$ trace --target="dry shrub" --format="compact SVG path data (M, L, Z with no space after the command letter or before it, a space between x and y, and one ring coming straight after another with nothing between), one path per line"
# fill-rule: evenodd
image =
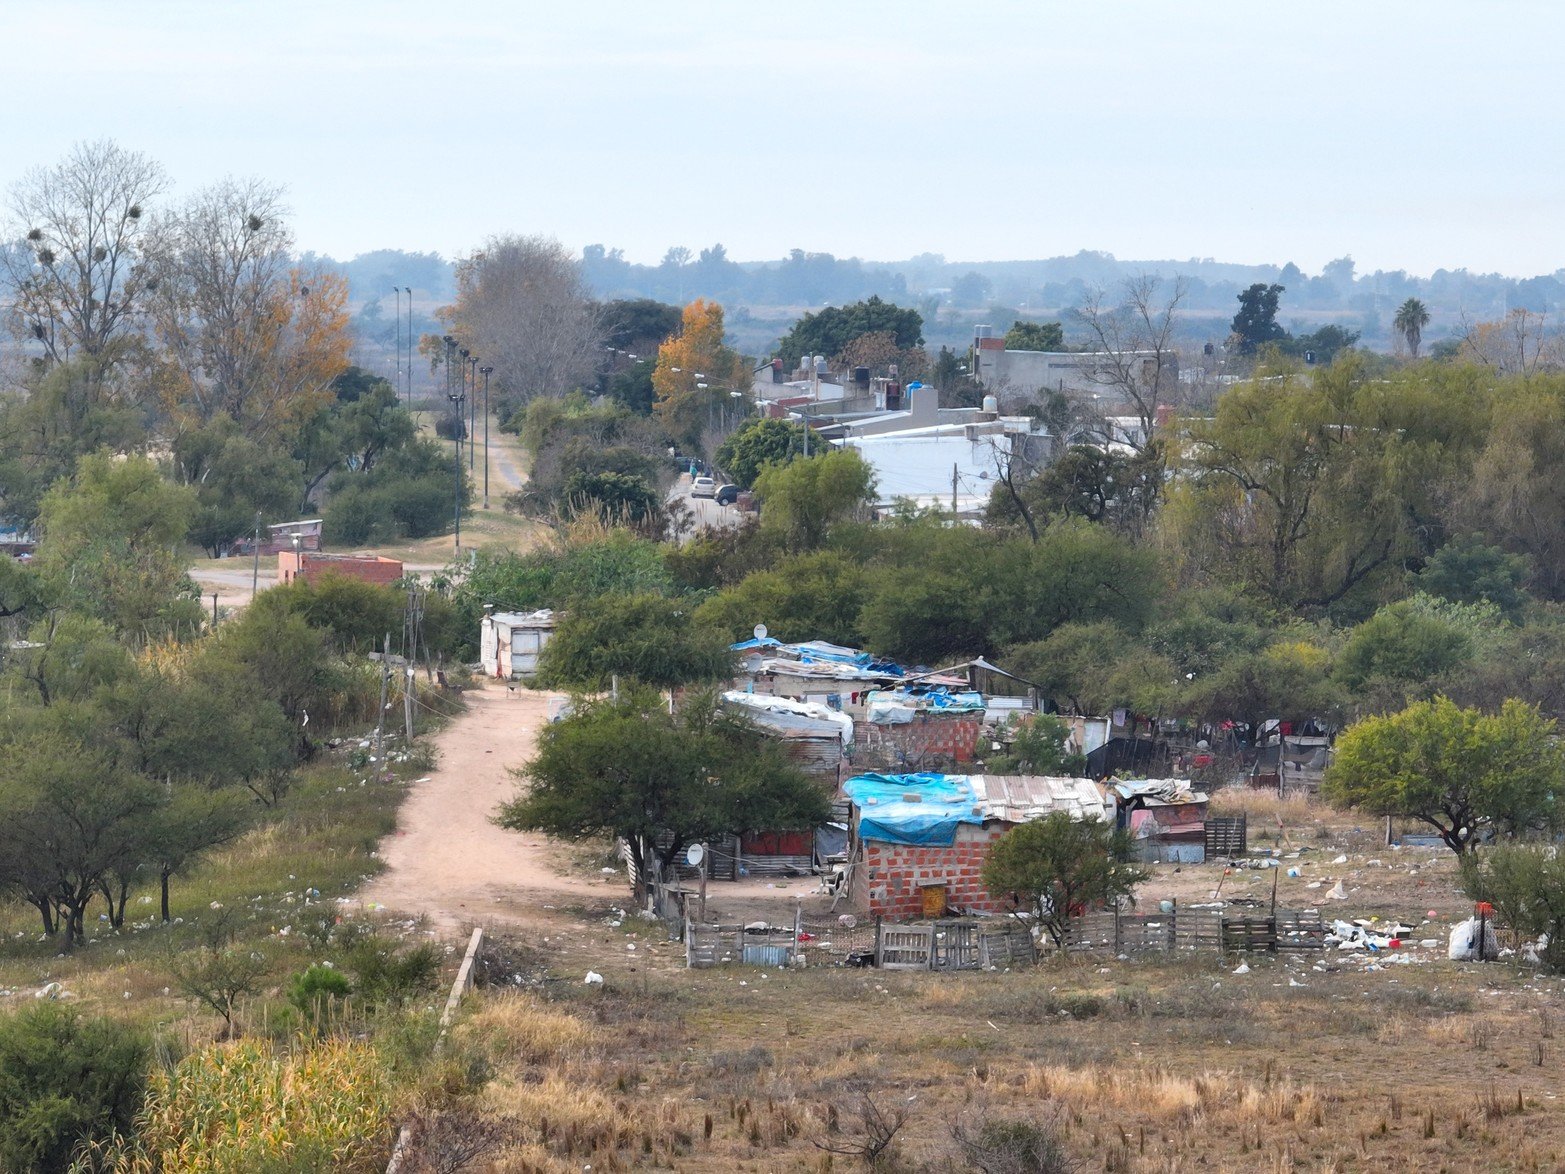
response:
M1313 1088L1271 1078L1260 1084L1226 1072L1208 1072L1193 1076L1180 1075L1160 1068L1109 1067L1096 1065L1077 1067L1029 1065L1022 1075L1020 1089L1029 1098L1051 1098L1068 1106L1082 1108L1113 1106L1169 1118L1203 1115L1241 1122L1264 1121L1314 1123L1323 1103Z
M390 1139L388 1088L380 1059L370 1045L342 1039L330 1039L278 1052L253 1039L206 1048L187 1057L170 1071L154 1074L133 1141L124 1141L113 1152L94 1155L94 1168L124 1174L205 1174L241 1170L284 1169L327 1169L350 1172L383 1169Z
M1246 814L1249 818L1249 828L1252 839L1264 832L1275 830L1279 817L1285 828L1299 828L1319 823L1332 809L1297 793L1280 800L1273 790L1260 790L1237 786L1223 788L1211 796L1211 814L1223 816Z
M486 997L457 1030L458 1039L486 1045L497 1060L523 1064L554 1064L579 1057L593 1049L600 1035L593 1027L579 1019L551 1008L533 995L515 991Z

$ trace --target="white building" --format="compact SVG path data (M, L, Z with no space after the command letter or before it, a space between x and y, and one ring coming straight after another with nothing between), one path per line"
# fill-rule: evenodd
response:
M1015 457L1041 464L1047 457L1050 438L1033 417L991 417L971 422L929 425L870 435L847 436L838 444L856 449L875 472L878 505L889 507L906 500L920 507L956 508L958 515L968 516L983 513L996 483Z
M554 611L546 609L526 614L498 612L486 613L482 621L480 648L480 659L483 673L505 680L533 677L537 672L539 655L553 634L557 621Z

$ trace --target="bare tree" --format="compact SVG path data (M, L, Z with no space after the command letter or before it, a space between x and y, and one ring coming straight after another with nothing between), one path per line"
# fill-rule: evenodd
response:
M152 255L158 284L150 302L156 330L179 377L169 405L175 415L202 423L227 415L251 436L268 435L298 417L326 393L332 379L346 369L349 342L342 281L322 273L303 273L294 267L281 189L256 179L228 179L201 191L160 225Z
M601 339L599 316L576 261L558 241L540 236L491 237L481 249L457 265L457 302L441 312L463 344L493 367L498 400L513 410L536 397L561 395L579 386L593 375Z
M1565 336L1558 325L1550 325L1547 314L1515 307L1502 319L1495 321L1472 322L1462 315L1461 357L1506 374L1530 375L1540 370L1556 369L1565 364Z
M148 221L148 204L164 190L166 182L161 166L146 156L122 149L110 140L77 144L60 164L31 171L11 189L9 207L13 230L21 243L0 253L0 270L12 296L11 318L22 335L41 344L51 359L61 362L75 355L93 360L98 370L107 370L117 356L117 343L135 333L149 274L143 263Z
M1178 320L1178 310L1188 291L1184 278L1176 278L1165 293L1162 278L1145 273L1125 281L1121 300L1111 305L1103 289L1092 291L1074 315L1076 321L1085 327L1101 355L1101 363L1090 378L1114 393L1140 418L1141 434L1137 448L1153 441L1159 404L1171 393L1178 374L1174 342ZM1135 440L1129 437L1112 437L1121 440Z

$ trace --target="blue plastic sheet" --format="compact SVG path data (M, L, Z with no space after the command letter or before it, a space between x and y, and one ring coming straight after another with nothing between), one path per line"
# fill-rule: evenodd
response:
M916 845L951 846L959 824L983 825L983 815L974 813L979 800L966 776L929 773L895 775L868 774L852 777L842 784L842 790L859 809L859 830L862 838Z

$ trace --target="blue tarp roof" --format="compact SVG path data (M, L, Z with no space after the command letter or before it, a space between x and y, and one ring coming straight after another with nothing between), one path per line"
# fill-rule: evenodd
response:
M861 837L896 843L938 846L952 845L959 824L983 825L984 820L978 795L965 776L923 773L895 775L868 774L852 777L842 784L842 790L860 810L859 827Z

